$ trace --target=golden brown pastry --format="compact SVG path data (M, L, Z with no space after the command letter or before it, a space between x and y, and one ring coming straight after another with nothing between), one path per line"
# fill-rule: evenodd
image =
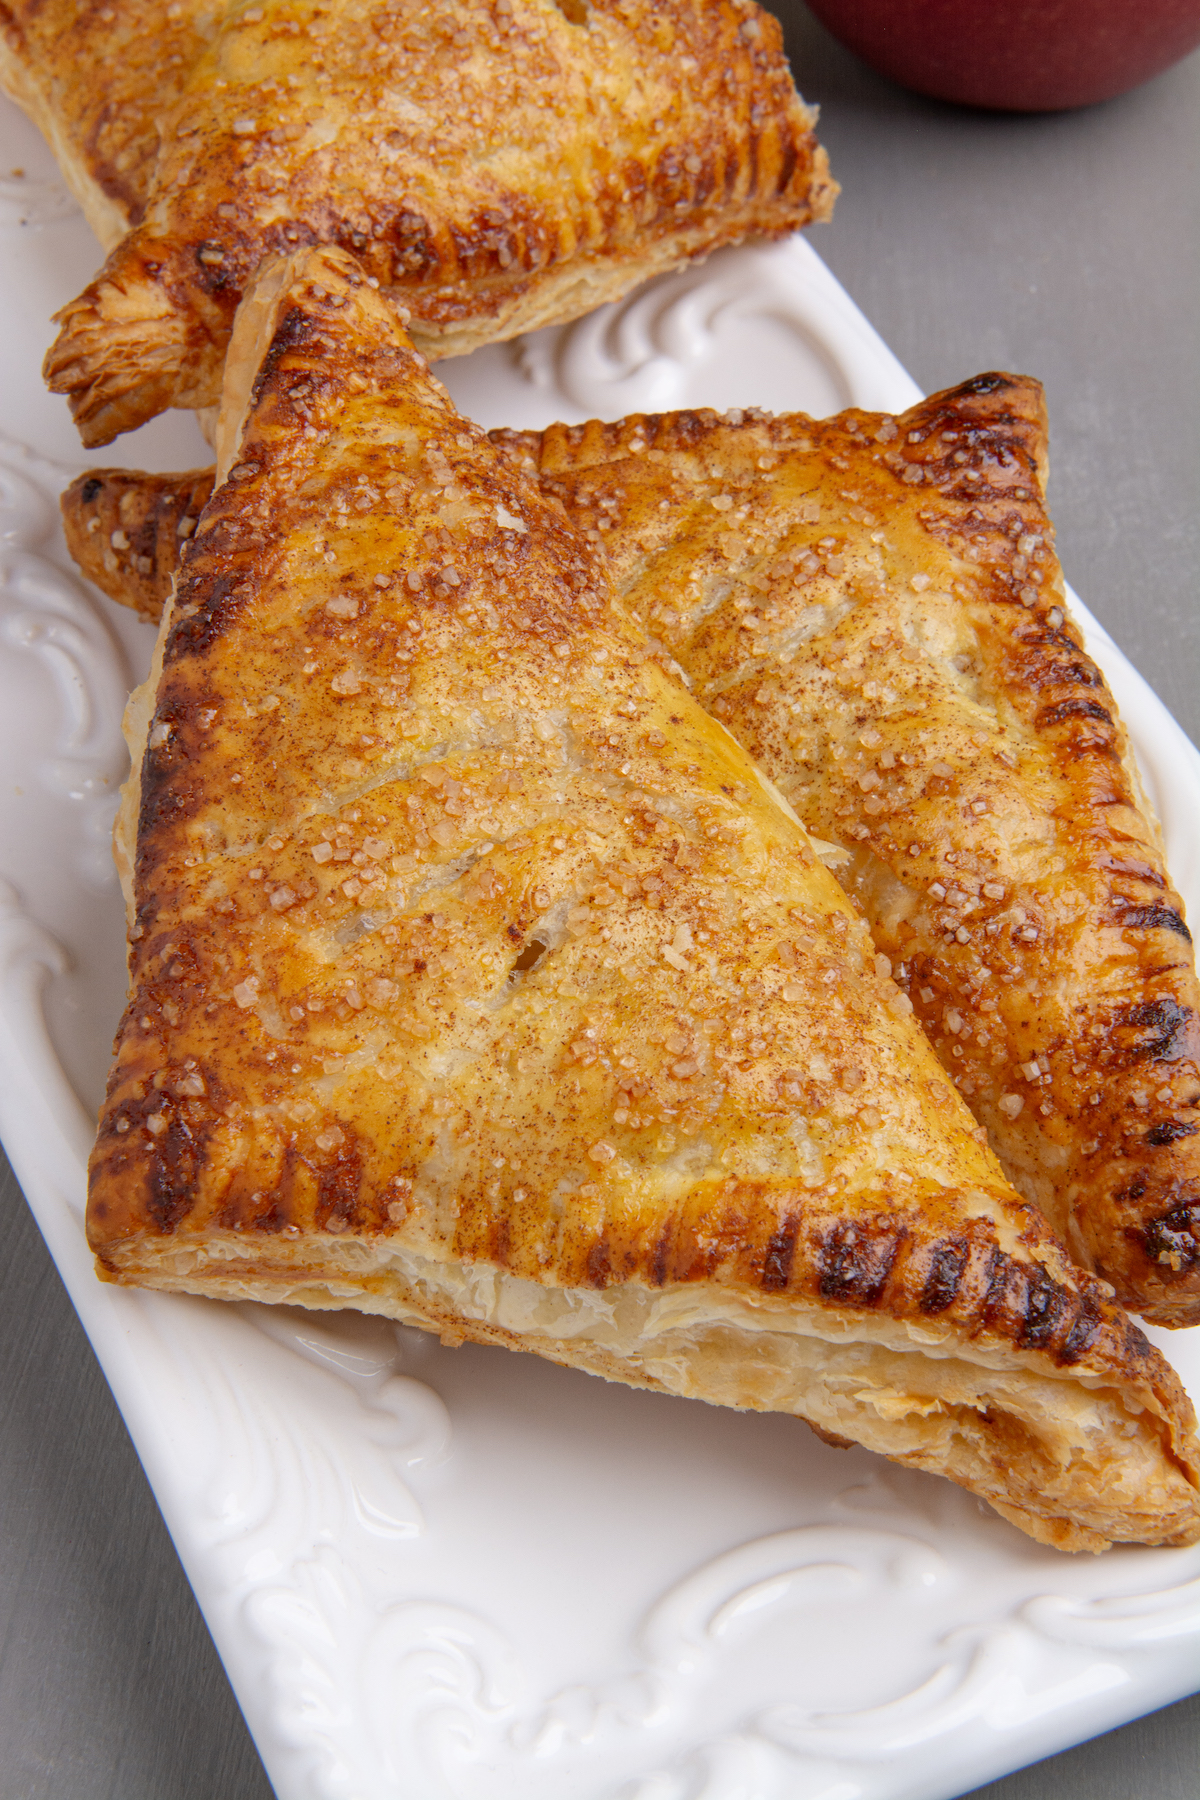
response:
M131 991L92 1165L88 1232L106 1278L156 1287L380 1312L462 1338L526 1349L614 1379L744 1407L777 1409L968 1486L1040 1540L1078 1549L1120 1540L1189 1542L1200 1530L1192 1412L1168 1366L1011 1190L809 838L730 736L690 699L614 601L603 562L531 481L458 414L408 342L396 309L339 252L305 252L267 268L238 316L219 433L219 485L187 545L151 680L129 706L135 765L117 843L131 886Z
M864 908L873 936L1013 1182L1042 1208L1080 1260L1112 1281L1124 1303L1165 1325L1192 1325L1200 1316L1200 1034L1191 939L1109 690L1068 617L1042 494L1045 442L1040 389L1030 380L991 375L925 402L899 419L855 413L822 422L685 414L529 434L495 434L608 550L621 592L687 671L697 694L755 755L812 830L850 852L836 871ZM155 616L174 564L178 507L196 508L204 477L142 477L97 470L63 501L73 551L100 586Z
M1107 1277L1124 1303L1165 1326L1200 1323L1200 1002L1190 934L1111 694L1069 616L1044 498L1046 439L1042 389L1031 379L990 374L933 397L898 418L852 412L824 421L688 413L552 430L507 440L611 554L619 592L685 668L698 698L735 733L813 831L851 852L838 876L855 896L943 1062L1020 1190L1039 1205L1080 1262Z
M45 362L50 387L67 395L85 444L101 444L169 406L205 408L216 402L231 319L243 289L264 255L319 241L354 247L371 278L404 294L415 340L433 355L448 355L591 310L653 275L749 234L778 236L829 213L835 191L807 109L793 89L777 20L745 0L309 0L272 0L258 6L227 5L207 37L193 20L194 57L163 89L174 107L154 120L161 142L140 220L86 291L57 315L62 329ZM95 81L95 63L79 64L74 31L10 33L10 88L63 145L85 139L89 110L77 90ZM132 11L147 35L163 6L131 8L127 1L100 14L125 31ZM143 155L150 120L129 129ZM131 110L138 120L152 109L141 99Z
M171 0L171 4L79 4L77 0L0 0L0 88L19 104L44 134L91 227L107 251L142 219L159 149L161 130L178 101L188 73L228 10L224 0Z
M80 474L60 496L63 527L68 549L83 573L109 596L157 625L171 590L182 550L213 490L213 468L169 474L155 474L123 469L101 469Z

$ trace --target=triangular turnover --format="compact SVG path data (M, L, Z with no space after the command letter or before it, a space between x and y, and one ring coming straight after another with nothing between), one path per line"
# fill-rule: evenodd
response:
M847 851L838 876L855 895L937 1051L1019 1189L1042 1209L1075 1255L1153 1322L1182 1327L1200 1322L1200 992L1189 931L1116 702L1071 616L1045 502L1046 415L1037 381L993 372L923 401L898 417L855 410L817 421L800 414L686 412L496 436L531 465L577 523L605 542L620 596L684 667L696 693L775 780L809 828Z

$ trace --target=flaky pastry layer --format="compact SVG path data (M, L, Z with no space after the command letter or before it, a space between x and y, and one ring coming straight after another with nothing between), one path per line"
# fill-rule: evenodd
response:
M1163 1475L1161 1414L1144 1411L1120 1386L1047 1366L1042 1357L972 1340L930 1318L917 1325L813 1303L690 1285L655 1291L633 1282L573 1289L546 1286L488 1264L453 1264L394 1242L334 1240L271 1257L246 1259L243 1241L230 1233L122 1268L122 1280L229 1300L269 1299L317 1310L361 1309L436 1332L450 1345L468 1340L535 1354L610 1380L745 1410L787 1412L805 1421L829 1442L854 1442L910 1467L944 1475L979 1495L1033 1538L1060 1549L1100 1551L1119 1541L1191 1542L1196 1530L1194 1488L1183 1469ZM1116 1435L1129 1439L1129 1450L1114 1472L1106 1449ZM1087 1489L1086 1523L1078 1516Z

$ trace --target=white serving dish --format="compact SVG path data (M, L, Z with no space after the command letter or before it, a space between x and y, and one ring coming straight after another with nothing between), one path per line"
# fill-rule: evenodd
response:
M0 181L0 233L6 250L0 351L5 409L0 429L0 1133L128 1425L280 1800L940 1800L1190 1692L1200 1656L1200 1549L1068 1558L1034 1545L950 1484L825 1446L788 1418L744 1415L625 1389L495 1349L453 1349L384 1322L119 1291L96 1282L81 1234L85 1159L123 989L123 920L106 842L125 759L118 726L126 689L147 665L152 633L75 578L58 530L55 493L86 461L183 468L209 460L190 418L169 416L88 459L37 374L52 311L93 272L96 249L34 132L4 105L0 164L28 171ZM527 425L688 404L903 408L918 390L805 242L731 251L576 325L442 367L456 400L484 424ZM1200 917L1200 757L1100 626L1077 609L1132 731L1191 917ZM1200 1394L1200 1333L1152 1334Z

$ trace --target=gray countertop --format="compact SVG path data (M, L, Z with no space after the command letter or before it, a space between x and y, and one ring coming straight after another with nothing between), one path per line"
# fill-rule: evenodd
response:
M1083 113L1031 118L973 114L901 93L857 64L796 4L780 4L799 86L823 107L821 132L844 190L834 224L814 232L814 244L918 381L931 390L992 367L1037 374L1047 385L1052 425L1052 505L1067 575L1194 738L1200 740L1200 365L1194 317L1200 267L1200 53L1133 95ZM0 1183L0 1224L8 1250L0 1271L0 1769L4 1800L269 1800L269 1788L117 1412L7 1165ZM980 1790L974 1799L1194 1800L1200 1781L1200 1699L1193 1699Z

